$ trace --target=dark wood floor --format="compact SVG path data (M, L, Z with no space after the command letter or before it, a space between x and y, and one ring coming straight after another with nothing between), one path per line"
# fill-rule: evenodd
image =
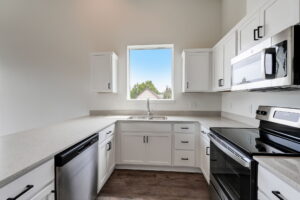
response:
M167 172L145 171L121 170L115 170L114 172L102 189L99 195L98 200L127 200L131 199L136 200L202 200L209 200L208 186L202 174L186 173Z

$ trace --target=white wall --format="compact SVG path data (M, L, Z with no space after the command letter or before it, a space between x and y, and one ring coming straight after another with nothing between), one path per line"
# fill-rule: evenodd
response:
M221 14L222 22L222 34L224 35L240 21L246 14L246 8L247 4L246 0L222 0L222 7L221 11L222 15ZM247 0L250 1L252 0Z
M221 33L221 0L150 0L103 0L96 1L90 0L86 0L82 7L83 16L82 20L86 28L90 44L90 51L109 51L114 50L119 56L119 76L118 94L99 94L95 93L91 94L90 110L145 110L145 102L126 101L127 82L126 71L126 49L127 45L153 44L175 44L175 102L167 103L155 103L152 109L159 110L204 110L219 111L221 108L221 101L220 94L210 94L206 93L198 94L181 94L181 87L182 72L181 65L181 53L183 48L202 48L211 47L220 39Z
M24 1L18 0L2 0L0 3L0 135L11 133L43 126L64 120L88 114L88 76L89 72L87 48L81 39L77 16L77 5L66 0L62 1L44 0L28 0Z
M222 93L222 111L240 115L252 118L256 117L255 116L255 112L259 105L279 106L286 107L300 108L300 91L289 91L285 92L238 92Z

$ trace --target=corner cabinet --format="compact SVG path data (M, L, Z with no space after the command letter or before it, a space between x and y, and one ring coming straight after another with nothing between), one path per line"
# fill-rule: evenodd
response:
M117 93L117 70L118 58L116 54L112 52L105 52L103 53L94 53L92 54L90 59L91 69L91 88L92 92L107 93Z
M209 49L187 49L182 52L183 67L183 79L182 86L183 92L210 92L212 91L211 82L211 50Z
M231 59L237 55L237 35L235 31L231 32L220 41L213 49L213 90L216 91L229 91L231 88Z

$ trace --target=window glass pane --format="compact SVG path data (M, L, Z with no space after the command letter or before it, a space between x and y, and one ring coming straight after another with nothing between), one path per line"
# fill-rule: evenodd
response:
M172 99L172 94L173 90L172 85L172 48L162 48L160 49L129 49L129 59L130 67L129 65L130 73L130 84L129 88L130 92L130 99L147 99L147 98L156 100L161 99Z

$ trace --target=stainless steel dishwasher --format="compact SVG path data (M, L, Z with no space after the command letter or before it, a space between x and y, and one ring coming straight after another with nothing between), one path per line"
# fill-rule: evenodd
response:
M67 149L61 153L55 156L55 162L56 170L55 168L56 182L56 200L95 200L97 196L97 179L98 157L98 133L90 137Z

